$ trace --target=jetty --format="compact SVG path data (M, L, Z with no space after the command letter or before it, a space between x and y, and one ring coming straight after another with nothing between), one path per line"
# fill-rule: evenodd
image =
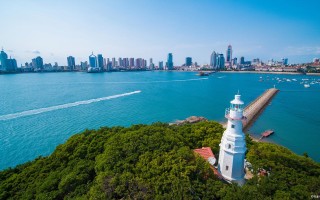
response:
M275 88L270 88L272 89L267 89L266 91L244 108L244 112L245 120L243 120L243 130L246 131L262 113L264 109L268 106L273 97L279 92L279 90Z

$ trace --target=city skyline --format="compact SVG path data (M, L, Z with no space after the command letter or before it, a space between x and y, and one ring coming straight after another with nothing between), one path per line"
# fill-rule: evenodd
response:
M186 56L190 56L195 61L201 64L209 64L212 51L225 53L227 45L231 44L233 48L232 57L244 57L249 60L259 58L265 62L270 59L279 60L284 57L288 58L290 63L296 63L311 62L314 57L319 57L320 51L320 29L318 25L320 21L320 15L317 9L319 2L310 0L305 2L293 1L289 4L285 1L270 1L266 2L244 1L191 1L148 1L140 0L133 2L124 0L120 1L81 1L47 1L43 2L34 0L26 2L0 0L3 9L0 15L0 22L3 28L7 27L0 38L0 45L4 47L8 55L14 57L18 62L18 66L38 56L44 57L46 63L52 63L57 62L61 65L67 65L66 57L70 55L74 56L77 63L88 60L88 52L92 51L103 55L107 58L117 57L153 58L155 64L166 59L168 52L174 53L174 62L178 65L185 63Z

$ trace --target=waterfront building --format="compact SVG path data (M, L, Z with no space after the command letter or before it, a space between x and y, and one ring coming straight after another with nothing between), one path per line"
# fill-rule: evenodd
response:
M229 181L235 182L241 185L244 184L244 178L245 174L244 163L246 148L245 135L242 130L243 128L242 121L246 119L243 115L243 107L244 103L241 99L241 95L237 94L239 95L235 95L235 99L230 102L230 108L226 108L225 116L228 120L226 129L223 134L220 145L218 168L218 170L223 177Z
M87 70L88 68L88 63L86 60L85 62L81 62L80 65L81 70Z
M135 61L134 58L130 58L129 65L130 67L134 67L135 65L134 66Z
M227 62L231 63L232 61L232 46L230 45L229 44L226 52L226 62Z
M123 62L121 57L118 58L118 63L119 67L122 67L123 66Z
M69 70L73 71L75 68L75 58L72 56L68 56L67 59L68 66Z
M213 51L210 57L210 65L211 67L216 68L217 66L217 56L218 54L214 51Z
M154 59L150 58L149 68L150 70L154 70L155 66L153 62L153 60Z
M123 61L123 66L126 68L130 67L129 66L129 58L124 58Z
M239 64L237 62L237 58L236 57L232 59L232 64L233 66Z
M241 57L240 58L240 63L241 65L245 64L245 61L243 56Z
M163 61L160 61L159 64L158 68L159 66L159 70L163 70L164 68Z
M43 70L43 59L39 56L35 57L37 58L32 59L32 67L37 70Z
M186 57L185 66L191 66L192 64L192 58L190 57Z
M0 71L13 72L17 70L17 61L14 59L10 57L9 60L7 54L4 52L3 47L0 53L0 60L1 64Z
M219 69L223 69L225 66L225 59L223 54L218 54L217 59L216 68Z
M288 58L282 58L282 65L288 65Z
M103 54L98 54L97 57L97 67L101 70L99 71L104 71L104 59L102 55Z
M112 68L116 68L116 59L114 58L112 58Z
M90 67L95 68L97 67L97 59L95 55L93 53L92 51L92 53L89 57L89 63Z
M1 66L0 71L6 71L7 67L7 61L8 57L6 53L4 51L2 47L2 50L0 54L0 58Z
M169 53L167 59L167 61L166 66L167 70L173 70L173 57L172 53Z

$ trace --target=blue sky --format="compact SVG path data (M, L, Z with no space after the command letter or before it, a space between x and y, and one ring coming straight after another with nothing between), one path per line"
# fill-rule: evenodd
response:
M0 44L8 54L17 59L19 65L39 55L43 57L45 63L52 63L56 61L62 65L66 65L66 56L73 55L76 59L76 63L87 60L92 50L95 54L102 53L104 57L141 57L146 59L153 58L155 63L162 60L166 60L167 54L172 51L175 65L183 64L186 57L190 56L200 64L209 63L209 58L212 50L224 53L230 43L233 47L233 55L237 57L244 56L247 61L257 57L265 61L272 58L278 60L284 57L289 58L289 63L309 62L315 57L320 57L320 0L293 0L289 1L279 0L263 0L259 1L251 0L114 0L70 0L66 1L60 0L0 0Z

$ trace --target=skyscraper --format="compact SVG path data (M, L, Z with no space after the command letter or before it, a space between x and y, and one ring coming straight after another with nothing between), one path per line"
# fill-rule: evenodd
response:
M2 71L13 72L17 70L17 64L16 60L10 57L9 60L7 54L5 53L3 49L2 50L0 54L0 58L1 66L0 71Z
M43 68L43 59L39 56L33 59L32 60L32 64L33 68L35 68L37 70L42 70Z
M104 60L102 54L98 54L97 57L97 67L101 70L99 71L104 71Z
M112 58L112 67L113 69L116 68L116 59L114 58Z
M192 64L192 58L190 57L186 57L185 66L191 66Z
M221 69L225 67L225 59L223 54L218 54L217 59L216 67L217 69Z
M0 56L1 66L0 71L6 71L7 67L7 61L8 57L6 53L5 53L3 49L2 50L0 54Z
M167 59L167 63L166 64L167 70L173 70L173 57L172 53L169 53Z
M135 62L134 58L130 58L129 65L130 67L134 67L134 60Z
M90 67L95 68L97 67L97 59L95 55L93 53L92 51L92 53L89 57L89 63Z
M163 61L160 61L159 64L159 70L163 70L164 69L163 66Z
M241 57L240 58L240 63L241 65L245 64L245 61L243 56Z
M73 71L75 68L75 58L72 56L68 56L67 59L68 66L69 70Z
M216 68L217 58L217 53L214 51L213 51L210 58L210 66L214 68Z
M231 64L232 60L232 46L230 45L228 45L228 48L226 52L226 62L227 62Z

